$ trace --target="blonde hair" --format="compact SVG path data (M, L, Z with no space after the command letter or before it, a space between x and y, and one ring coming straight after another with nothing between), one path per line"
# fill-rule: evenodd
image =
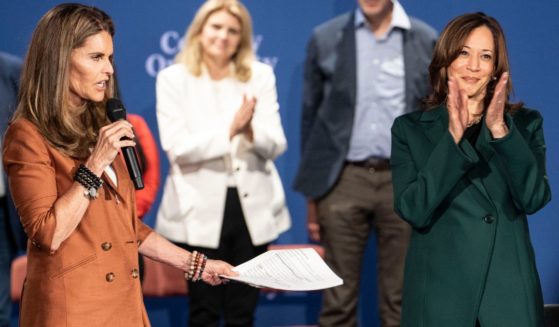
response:
M236 0L208 0L200 7L186 32L186 37L181 50L174 59L176 63L184 64L190 73L196 76L200 76L202 72L202 48L200 39L200 35L209 16L216 12L224 10L239 20L241 27L241 39L237 50L232 59L235 70L235 77L239 80L245 82L251 78L251 66L254 56L252 46L252 21L249 12L243 4Z
M112 21L106 13L94 7L71 3L58 5L50 10L41 18L34 31L32 37L23 67L19 92L19 101L13 119L26 118L36 125L39 130L49 143L67 155L78 158L86 158L89 154L89 148L95 145L99 129L108 123L105 112L105 100L111 97L113 93L114 85L111 79L105 93L105 99L100 103L87 102L76 116L76 108L70 108L69 103L70 94L69 69L72 50L82 46L87 38L103 31L108 32L112 37L114 33L114 26Z

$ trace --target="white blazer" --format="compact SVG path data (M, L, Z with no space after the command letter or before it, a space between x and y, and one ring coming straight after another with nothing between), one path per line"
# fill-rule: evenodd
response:
M285 202L284 191L273 160L287 149L287 144L280 118L274 74L270 66L254 61L251 81L241 82L234 78L228 78L218 81L211 80L205 71L198 78L189 73L183 64L175 64L166 68L159 73L156 84L157 108L157 119L162 147L167 154L171 166L165 183L162 201L157 215L156 230L170 240L196 246L218 248L223 218L227 185L232 178L237 187L247 226L254 245L261 245L274 240L292 224ZM248 141L244 135L238 135L229 141L229 131L234 115L242 104L243 94L255 96L257 100L252 125L254 135L253 142Z

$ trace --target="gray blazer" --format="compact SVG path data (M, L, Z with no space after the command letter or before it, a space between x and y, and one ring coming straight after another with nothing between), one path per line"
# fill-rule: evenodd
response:
M295 179L294 188L308 197L316 199L325 195L334 186L341 172L348 150L353 125L356 97L356 52L354 18L354 13L347 13L318 26L314 31L307 48L307 57L305 63L303 104L301 128L301 159L297 175ZM420 107L420 99L428 93L428 66L431 60L432 51L437 37L434 29L419 20L410 17L411 29L404 31L405 99L407 113Z
M6 53L0 51L0 136L2 140L11 117L16 109L17 101L17 96L22 65L21 59ZM11 255L21 251L26 251L26 246L27 238L24 232L16 212L9 190L6 175L4 175L4 180L6 191L7 215L5 224L7 229L6 234L11 236L9 241L11 247L9 250Z

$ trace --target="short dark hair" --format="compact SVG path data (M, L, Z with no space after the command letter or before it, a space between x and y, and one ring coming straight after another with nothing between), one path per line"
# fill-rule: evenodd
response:
M500 25L496 19L480 12L461 15L450 21L441 34L435 46L432 60L429 69L431 88L431 93L423 101L425 108L428 109L443 104L446 99L448 91L448 68L459 55L462 50L466 40L473 30L479 27L484 26L490 30L493 36L495 53L494 72L495 79L491 79L488 84L484 101L485 107L487 107L493 95L496 83L504 72L509 72L509 78L506 89L507 108L516 107L517 105L508 102L512 89L512 81L510 77L510 69L505 37L504 33Z

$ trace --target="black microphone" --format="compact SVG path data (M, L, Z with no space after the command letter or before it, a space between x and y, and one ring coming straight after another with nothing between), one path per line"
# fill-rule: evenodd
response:
M134 186L136 190L144 189L144 182L143 184L142 174L134 147L128 146L126 147L122 147L122 150L131 180L133 181ZM107 100L106 106L106 110L108 118L111 122L115 122L121 120L126 120L126 111L121 101L115 98L112 98Z

